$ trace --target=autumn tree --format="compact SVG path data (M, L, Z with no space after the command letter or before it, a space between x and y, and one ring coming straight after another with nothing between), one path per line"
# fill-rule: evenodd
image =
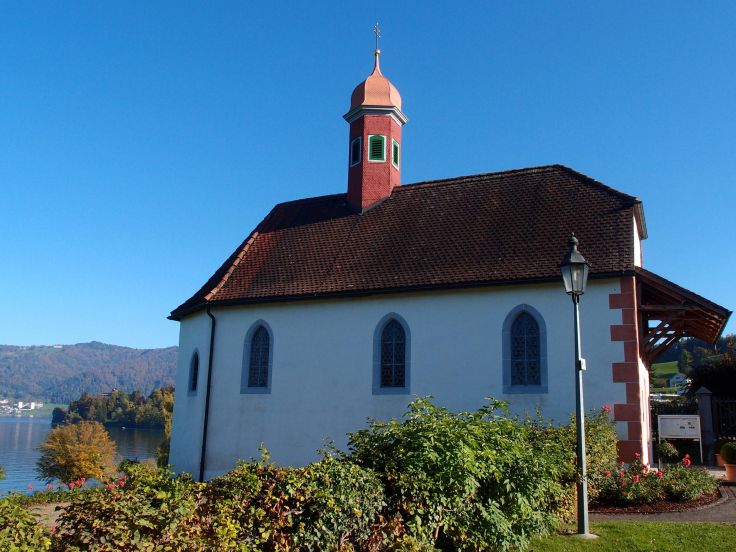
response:
M94 421L85 421L78 423L59 426L51 430L44 441L39 447L41 456L37 463L37 470L41 477L48 480L58 479L66 484L81 478L92 478L99 477L101 473L110 473L115 470L116 444L110 437L102 424Z

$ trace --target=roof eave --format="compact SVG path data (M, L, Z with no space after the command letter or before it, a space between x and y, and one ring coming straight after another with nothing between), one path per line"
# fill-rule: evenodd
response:
M167 320L180 321L186 316L208 307L222 307L244 305L278 303L337 298L347 298L386 294L413 293L425 291L469 289L518 285L528 285L555 282L562 278L555 276L546 276L537 278L500 280L435 284L425 284L392 288L377 288L306 294L301 294L235 299L220 301L206 301L172 311ZM635 276L636 270L625 270L590 274L589 279L594 280L627 276Z

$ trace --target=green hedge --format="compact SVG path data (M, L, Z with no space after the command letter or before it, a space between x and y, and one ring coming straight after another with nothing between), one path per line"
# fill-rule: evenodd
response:
M50 550L51 542L49 532L39 525L35 517L20 505L13 501L6 499L0 499L0 550L7 552L33 552Z
M381 474L387 493L389 510L401 516L410 535L422 544L452 549L506 550L525 547L532 536L549 532L557 525L553 507L563 492L560 480L564 470L557 448L544 440L531 441L532 432L523 424L506 416L505 405L494 401L475 412L452 413L422 398L412 403L404 421L371 422L369 428L350 435L351 459Z
M321 460L302 468L282 468L271 464L266 452L260 461L241 462L231 472L202 484L151 466L128 463L123 466L127 477L109 482L99 491L77 493L61 518L53 542L54 550L177 550L190 551L223 550L253 551L320 550L351 551L524 550L533 537L553 532L559 521L573 517L575 502L575 425L552 425L540 420L510 418L503 403L492 401L478 411L454 413L417 398L401 421L370 422L367 428L350 435L348 452L326 452ZM607 497L616 468L616 435L607 407L586 417L590 498ZM682 464L663 477L667 496L691 496L709 488L696 471ZM631 475L638 485L645 467L633 465ZM643 485L629 487L632 492L649 495Z

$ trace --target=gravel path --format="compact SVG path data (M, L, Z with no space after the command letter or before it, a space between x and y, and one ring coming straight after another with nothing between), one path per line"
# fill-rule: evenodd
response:
M38 517L40 523L50 529L55 526L58 518L61 512L56 510L57 507L63 508L70 504L69 502L61 502L57 503L53 503L36 505L30 507L29 510Z

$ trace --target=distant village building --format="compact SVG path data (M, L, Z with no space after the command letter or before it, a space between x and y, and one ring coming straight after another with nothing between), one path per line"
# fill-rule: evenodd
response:
M677 373L669 379L669 387L681 387L689 383L690 379L685 374L681 373Z
M535 413L539 407L549 419L566 422L575 405L572 306L562 287L559 269L572 231L579 238L580 250L591 265L589 287L581 302L586 402L592 409L611 404L618 431L620 459L650 461L649 364L680 337L693 336L714 343L726 324L730 312L642 267L642 242L648 234L641 201L560 164L401 185L402 129L407 121L398 90L382 75L377 50L372 74L354 89L347 114L347 186L339 193L278 204L198 291L169 315L180 324L180 342L170 460L177 470L208 478L232 469L237 459L257 456L262 442L277 463L299 465L311 462L328 437L344 448L347 433L365 427L367 417L386 419L401 416L414 396L432 395L437 403L453 410L477 409L490 396L508 401L514 414Z

